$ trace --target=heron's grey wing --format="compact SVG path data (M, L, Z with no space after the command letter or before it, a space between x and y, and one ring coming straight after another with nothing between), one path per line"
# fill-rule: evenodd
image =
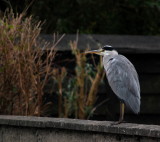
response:
M136 81L137 85L137 89L139 93L139 98L140 96L140 86L139 82L138 75L135 68L131 62L124 56L123 55L119 55L121 59L122 58L123 58L124 62L125 60L128 65L131 71L133 76Z
M140 87L137 73L134 67L130 61L125 57L121 55L118 55L114 57L107 61L104 60L103 62L107 77L109 84L111 87L113 91L118 97L120 99L126 104L126 106L130 108L134 113L138 113L140 109Z

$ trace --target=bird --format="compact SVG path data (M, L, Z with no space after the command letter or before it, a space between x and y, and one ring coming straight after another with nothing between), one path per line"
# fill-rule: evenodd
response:
M133 64L124 56L118 53L115 49L116 48L109 45L106 45L101 48L97 50L86 51L85 54L89 54L90 53L99 55L103 56L103 64L107 79L110 86L114 93L118 98L120 101L120 113L119 120L112 124L118 124L122 123L124 119L124 115L125 107L129 108L133 113L138 114L140 111L141 98L140 93L140 87L139 78L136 70Z

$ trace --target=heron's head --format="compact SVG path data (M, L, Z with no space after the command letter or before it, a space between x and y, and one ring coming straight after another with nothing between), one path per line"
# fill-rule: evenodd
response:
M109 45L106 45L104 46L100 49L96 50L86 51L85 54L91 53L104 56L105 55L109 55L116 54L117 56L118 52L116 50L115 51L113 47Z

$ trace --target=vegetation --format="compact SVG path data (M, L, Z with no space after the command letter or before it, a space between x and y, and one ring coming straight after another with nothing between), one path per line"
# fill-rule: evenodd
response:
M94 111L93 107L96 101L96 96L99 84L100 84L104 74L103 71L102 62L94 68L91 64L87 63L85 54L81 53L77 47L78 37L76 41L70 42L71 50L75 57L76 61L75 75L69 76L66 68L54 68L54 57L56 53L54 48L62 38L55 40L51 48L48 48L49 44L44 41L39 40L39 35L41 31L41 22L34 21L32 17L25 17L25 13L19 14L14 14L12 10L6 12L4 16L0 21L0 89L0 114L26 115L49 116L49 113L54 111L58 112L58 117L71 117L84 119L90 117ZM50 85L56 90L51 91L49 95L53 95L54 100L58 95L58 100L57 101L58 107L54 105L50 99L46 104L44 100L45 92L45 88L48 84L51 79L52 81ZM53 94L54 91L57 95Z
M57 82L58 90L57 89L58 98L58 109L59 107L58 113L59 117L68 117L84 119L89 118L93 113L94 112L93 107L95 103L97 98L96 95L98 92L98 88L103 79L104 73L102 65L102 61L95 67L87 62L87 60L85 54L81 53L77 46L78 41L78 37L77 40L72 42L70 42L71 50L75 57L76 63L75 71L75 75L70 77L68 75L67 70L63 67L59 69L54 69L53 79Z
M159 19L160 11L160 0L119 0L115 1L111 0L64 0L60 1L56 0L39 0L35 1L29 9L28 14L33 14L37 18L43 21L46 20L43 28L43 32L48 33L58 32L63 33L76 33L77 29L82 33L101 34L120 34L143 35L159 35L160 31L159 24L160 26L160 17ZM9 1L14 9L15 12L21 12L30 2L30 0L22 0L20 1ZM2 1L0 5L8 6L8 4Z
M50 50L46 51L47 56L48 57L42 60L43 50L48 48L47 43L43 43L44 47L40 48L40 46L37 40L41 30L41 22L37 22L33 20L31 16L27 18L24 18L25 14L24 13L20 14L15 14L11 11L7 11L3 19L0 20L0 79L0 113L3 114L27 115L40 115L41 113L42 102L42 98L44 94L43 89L48 80L48 79L52 72L51 66L55 53L54 48L57 43L56 42Z

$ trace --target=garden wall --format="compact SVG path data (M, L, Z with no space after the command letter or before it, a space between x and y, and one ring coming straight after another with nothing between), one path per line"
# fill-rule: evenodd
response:
M122 142L126 141L133 142L149 142L160 141L160 126L154 125L147 125L137 124L125 123L113 126L112 126L110 121L96 121L84 120L70 119L58 118L36 117L13 116L0 116L0 142L117 142L121 141Z

